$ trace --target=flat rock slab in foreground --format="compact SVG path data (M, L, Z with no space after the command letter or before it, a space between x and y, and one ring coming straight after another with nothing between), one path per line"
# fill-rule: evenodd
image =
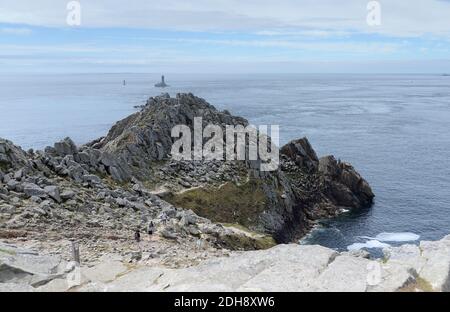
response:
M350 253L340 253L324 247L292 244L280 245L264 251L235 252L231 256L207 260L196 266L179 269L171 269L155 266L129 265L111 255L103 257L97 265L87 268L81 267L78 286L72 287L70 291L171 291L175 292L198 291L249 291L254 292L277 291L298 291L355 292L378 291L386 292L401 291L449 291L450 251L450 235L441 240L434 242L421 242L419 246L406 245L385 250L386 258L382 260L372 260ZM55 274L60 266L51 256L42 256L6 245L2 245L0 269L1 280L0 291L69 291L67 277L71 275ZM49 260L48 264L42 265L43 258ZM34 258L41 261L34 262Z

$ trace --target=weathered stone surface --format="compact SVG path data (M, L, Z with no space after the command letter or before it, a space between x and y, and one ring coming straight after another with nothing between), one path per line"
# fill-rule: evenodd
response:
M33 292L36 290L33 287L25 284L9 283L0 283L0 292Z
M34 196L42 198L46 198L48 196L46 191L37 185L33 183L23 183L23 190L26 195L30 197Z
M63 140L54 144L54 149L57 155L62 156L70 155L74 155L78 151L76 146L74 142L69 138L68 137Z
M38 286L43 285L55 277L63 274L64 263L60 257L40 255L35 252L15 247L11 245L0 243L0 283L10 283L27 284L33 286Z
M335 201L338 205L355 208L371 206L374 196L374 195L369 185L355 170L350 164L337 161L333 156L327 156L319 159L319 172L323 174L326 183L328 187L327 195Z
M44 191L53 199L57 202L59 203L62 201L61 198L59 190L60 189L56 186L46 186L45 188L44 186Z
M67 189L65 189L60 195L60 197L64 200L68 200L73 198L77 195L76 194L73 190Z
M92 282L98 282L105 283L110 282L115 280L117 276L124 273L129 270L122 262L117 260L111 259L104 259L103 261L96 265L92 267L82 270L82 273L86 278Z
M313 172L317 170L319 164L319 160L314 150L309 142L307 138L302 138L297 140L292 141L285 145L281 148L280 152L288 157L294 161L298 166L307 168L307 170Z
M123 258L111 255L102 256L94 266L81 268L82 282L80 286L71 289L71 291L255 291L305 291L358 292L363 291L390 292L402 290L423 291L445 291L448 280L448 260L445 255L450 240L444 239L436 242L422 242L421 246L425 262L412 260L417 256L417 251L412 245L389 249L390 258L383 260L371 260L345 253L340 254L333 250L323 247L292 244L276 246L267 250L240 252L234 252L230 256L206 260L195 266L177 269L171 269L146 265L139 261L131 266L126 265ZM0 247L0 291L11 291L17 289L44 291L67 291L69 286L63 274L63 266L50 256L43 256L31 251L2 243ZM21 285L34 285L34 289Z
M420 290L431 291L429 290L440 291L450 291L450 235L438 241L422 241L419 246L411 245L405 245L398 247L392 247L384 250L385 256L387 260L386 264L405 265L420 278L420 284L415 286Z
M422 252L422 257L427 261L419 272L419 276L429 283L430 283L433 289L437 291L450 291L450 236L446 236L444 239L435 242L427 241L422 241L420 244L420 248Z

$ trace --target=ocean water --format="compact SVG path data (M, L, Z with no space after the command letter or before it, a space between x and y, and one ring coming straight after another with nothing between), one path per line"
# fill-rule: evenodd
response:
M301 242L341 249L376 248L427 239L439 239L450 232L450 77L434 75L317 75L166 75L166 80L170 87L164 90L174 96L178 92L191 92L204 98L219 109L227 109L234 114L244 116L254 124L280 125L281 144L300 137L307 136L318 154L322 156L330 154L349 162L369 181L376 195L375 205L370 209L346 213L335 219L324 221ZM114 122L134 112L134 105L143 104L148 96L161 94L161 90L153 87L159 76L151 74L79 74L75 75L0 75L0 136L11 140L25 148L42 148L68 135L78 143L84 143L104 135ZM124 78L127 82L126 86L121 85Z

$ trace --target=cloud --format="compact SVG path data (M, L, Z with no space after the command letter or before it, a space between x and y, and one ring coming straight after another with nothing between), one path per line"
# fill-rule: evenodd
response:
M402 43L391 43L375 41L367 42L354 42L350 41L340 42L308 42L297 40L252 40L222 39L192 39L180 38L176 39L156 38L152 38L151 40L182 43L189 43L198 45L202 44L241 47L269 48L302 50L303 51L325 51L330 52L365 53L390 53L398 50L405 45Z
M4 34L13 35L29 35L32 33L32 29L28 28L18 28L9 27L5 28L0 28L0 33Z
M91 1L81 0L82 14L82 27L117 27L148 28L170 30L207 31L240 31L265 32L272 35L300 32L314 36L351 32L355 33L375 33L391 36L429 36L450 37L450 2L439 0L410 0L380 1L382 10L382 24L377 27L369 27L366 22L368 0L356 0L337 1L333 0L216 0L103 0ZM2 0L0 4L0 22L7 23L47 26L66 27L67 0Z

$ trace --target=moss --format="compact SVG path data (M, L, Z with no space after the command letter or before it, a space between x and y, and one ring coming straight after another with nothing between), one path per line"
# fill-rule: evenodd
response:
M233 250L261 250L270 248L276 245L275 240L271 236L258 233L254 232L243 226L238 224L228 224L224 223L226 224L221 224L225 227L238 230L233 232L232 234L226 235L223 239L224 244L229 248Z
M434 290L431 284L426 280L420 277L417 277L414 282L409 284L405 286L400 289L400 292L418 292L416 291L423 292L434 292Z
M175 194L168 195L164 199L176 206L192 210L199 215L216 222L239 224L248 227L255 224L259 215L266 210L267 197L265 195L260 181L251 178L249 181L239 186L233 183L228 182L219 187L214 187L198 188Z
M7 171L9 168L9 163L8 163L4 161L0 161L0 170L3 171Z

